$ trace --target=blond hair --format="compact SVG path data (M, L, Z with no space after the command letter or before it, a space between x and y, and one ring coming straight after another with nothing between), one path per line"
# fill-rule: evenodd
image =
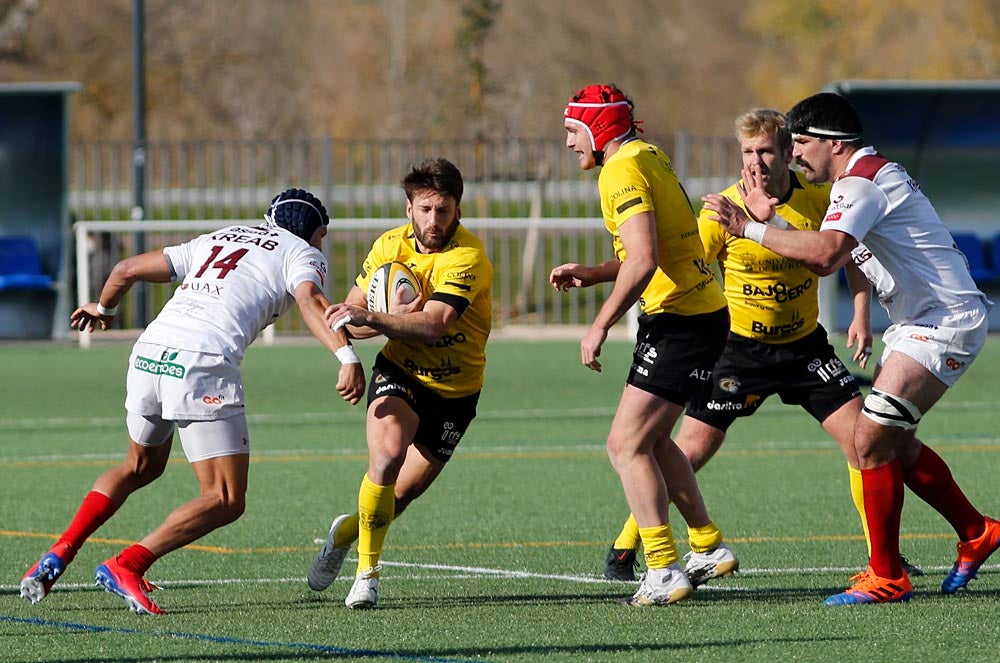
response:
M761 108L756 108L738 117L735 123L737 139L741 139L766 135L774 135L779 148L784 151L791 148L792 142L791 132L788 128L784 114L774 110Z

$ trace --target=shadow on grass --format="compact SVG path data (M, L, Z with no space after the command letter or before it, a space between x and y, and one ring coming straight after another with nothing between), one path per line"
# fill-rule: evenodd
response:
M513 656L523 656L529 659L553 655L573 655L585 658L597 655L647 653L684 653L695 654L715 649L726 650L747 646L794 645L845 642L855 638L834 636L804 638L766 638L719 640L702 640L695 642L622 644L593 644L577 646L529 646L437 648L410 650L372 650L337 648L328 648L321 651L300 651L296 645L285 643L260 643L286 650L282 652L267 652L216 654L209 656L214 661L256 661L289 660L291 654L295 660L356 660L373 659L444 663L464 663L501 661ZM49 663L127 663L141 661L177 662L204 660L204 654L166 656L158 655L146 657L126 656L48 658Z

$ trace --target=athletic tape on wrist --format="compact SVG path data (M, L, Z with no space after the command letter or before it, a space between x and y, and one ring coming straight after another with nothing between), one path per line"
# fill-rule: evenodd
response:
M99 315L104 316L114 316L118 311L118 305L109 308L105 308L99 301L96 305L96 308Z
M767 224L756 222L748 222L744 228L744 237L761 245L762 241L768 227Z
M345 345L335 351L335 355L342 365L361 363L360 359L353 347L350 345Z
M776 212L773 217L768 221L768 225L780 229L786 229L789 227L790 223L778 214Z

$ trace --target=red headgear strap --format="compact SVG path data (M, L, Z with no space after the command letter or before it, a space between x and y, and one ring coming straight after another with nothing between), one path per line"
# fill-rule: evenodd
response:
M632 119L631 104L622 92L612 85L587 85L574 94L564 110L564 116L566 120L585 128L591 140L592 148L595 152L602 152L608 142L626 137L637 129L636 124Z

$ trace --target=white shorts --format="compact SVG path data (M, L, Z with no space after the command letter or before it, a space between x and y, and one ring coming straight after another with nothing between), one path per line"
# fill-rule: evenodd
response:
M244 412L244 395L241 374L238 366L223 356L176 349L145 342L136 342L130 358L126 382L127 391L125 405L127 411L141 415L155 415L170 421L203 421L225 419Z
M243 400L243 386L239 367L223 356L176 349L145 342L136 342L131 355L126 380L127 427L132 440L143 446L158 446L169 440L176 426L186 456L190 462L221 456L249 453L249 436Z
M176 421L166 420L156 415L141 415L128 411L126 418L130 439L143 446L152 447L159 446L169 441L176 426L187 461L191 463L217 457L249 453L249 436L246 416L244 412L225 419L205 421Z
M913 358L947 386L951 388L970 366L985 344L988 333L988 311L985 305L972 302L961 307L934 312L924 317L918 322L905 325L892 325L882 334L885 348L879 363L883 364L892 352L899 352Z

